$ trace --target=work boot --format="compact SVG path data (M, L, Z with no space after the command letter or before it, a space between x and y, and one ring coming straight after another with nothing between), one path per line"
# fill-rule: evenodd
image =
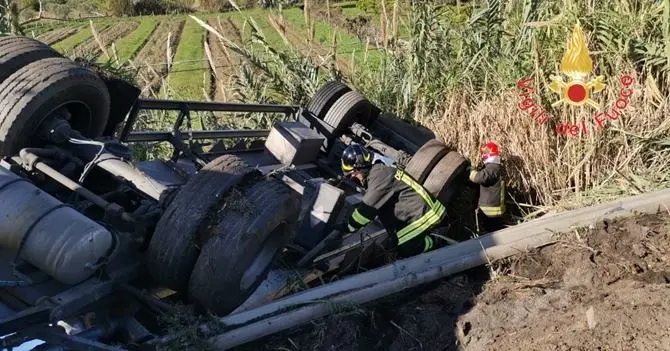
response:
M430 235L433 240L434 244L434 249L440 248L457 243L457 241L448 237L449 231L452 225L448 224L432 229L429 235Z

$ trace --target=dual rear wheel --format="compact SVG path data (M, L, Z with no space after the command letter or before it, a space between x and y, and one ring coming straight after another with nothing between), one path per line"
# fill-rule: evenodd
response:
M377 137L393 147L415 153L406 166L407 173L420 183L433 195L446 204L452 200L465 176L465 171L470 162L460 154L449 148L423 127L414 126L406 122L380 114L380 110L358 92L354 91L345 84L338 81L330 81L323 85L315 94L309 103L307 109L334 129L334 136L339 136L346 133L346 129L356 122L366 126ZM335 147L330 150L336 153L343 151L343 145L334 142Z
M148 268L155 279L170 288L186 295L187 300L218 314L225 314L231 312L245 301L266 277L269 270L286 245L293 239L300 206L300 197L279 180L262 176L235 155L223 155L206 165L182 187L159 221L148 249Z

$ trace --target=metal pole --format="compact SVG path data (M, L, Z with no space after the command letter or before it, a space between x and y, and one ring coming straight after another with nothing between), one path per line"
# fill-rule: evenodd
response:
M83 136L79 131L72 129L68 122L61 118L53 118L48 123L44 123L41 128L41 134L47 138L44 139L54 142L86 162L103 169L114 176L122 178L133 184L138 191L158 201L163 193L167 190L167 187L157 182L153 182L151 178L139 171L129 160L125 159L130 157L130 149L123 145L114 141L108 142L100 142L91 140ZM115 153L109 152L113 150Z
M80 157L86 160L91 160L98 167L106 171L114 176L122 178L133 184L138 191L157 201L160 201L161 196L169 187L154 181L150 177L139 170L128 161L107 152L104 152L96 156L96 150L86 145L65 145L66 148Z
M187 105L190 111L208 111L231 112L248 112L271 113L287 113L291 114L295 113L299 110L299 106L290 105L286 105L235 103L207 102L195 101L180 101L151 99L138 99L139 109L152 110L173 110L177 111L181 110L183 105Z
M249 138L259 137L260 138L269 136L269 130L214 130L212 131L192 131L189 138L193 140L211 139L236 138L248 137ZM169 141L173 136L173 134L169 132L132 132L122 141L129 142L150 142Z
M670 188L621 200L558 214L487 234L483 236L407 259L398 261L393 264L287 297L255 309L222 318L220 322L231 327L245 324L255 320L259 321L210 339L210 342L220 348L228 348L244 341L262 337L301 324L305 320L322 317L323 307L311 306L309 310L290 311L290 309L320 300L329 299L336 301L368 301L448 275L486 263L491 259L497 259L513 255L532 247L542 246L552 242L552 233L568 231L575 227L582 227L603 219L630 215L634 212L655 213L670 206ZM282 311L289 311L264 321L262 319ZM269 322L274 326L268 329Z
M70 190L82 196L96 205L104 209L110 209L111 203L77 183L41 161L36 161L33 166L33 167L59 183ZM21 157L17 157L13 158L15 162L22 164L23 158L20 158L27 156L35 159L39 159L37 155L24 149L21 153ZM121 217L125 222L133 223L134 219L126 212L121 212Z
M349 303L362 304L409 288L436 280L486 263L485 259L474 253L461 258L456 262L450 262L417 274L409 274L387 282L377 284L370 287L357 290L334 297L325 302L315 302L311 305L296 309L286 313L262 320L208 339L210 344L215 350L226 350L271 334L307 323L312 320L329 315L331 311L330 304L344 302ZM514 248L509 248L508 253L512 255L518 253Z
M137 100L133 105L132 109L129 112L124 126L119 136L119 140L124 143L131 132L137 119L139 110L139 103Z

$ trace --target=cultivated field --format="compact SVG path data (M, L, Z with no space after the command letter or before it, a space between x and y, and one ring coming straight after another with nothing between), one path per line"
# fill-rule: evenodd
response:
M99 18L83 21L42 21L32 24L26 29L26 33L52 46L60 52L74 56L93 55L100 64L109 61L118 64L126 64L137 71L137 82L143 90L145 96L164 97L194 100L230 100L234 98L234 76L238 73L242 59L239 54L226 48L218 36L208 31L188 15L146 16L126 18ZM268 45L285 49L294 48L301 54L310 58L315 65L328 66L328 55L336 54L335 62L342 71L351 72L354 65L364 65L375 60L380 52L334 22L332 26L321 12L311 20L314 24L314 40L308 40L311 35L305 22L304 11L298 8L291 8L280 13L257 9L217 14L195 14L194 16L208 24L219 33L234 43L242 46L252 40L252 26L257 26ZM262 45L251 44L252 52L257 55L262 63L271 58Z

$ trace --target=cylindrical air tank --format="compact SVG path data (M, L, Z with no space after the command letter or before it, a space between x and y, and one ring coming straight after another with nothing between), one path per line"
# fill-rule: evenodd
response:
M23 239L24 241L19 257L35 266L58 281L67 284L76 284L90 278L98 264L109 252L114 242L112 235L107 229L72 208L65 205L60 201L14 173L0 166L0 247L17 253Z

